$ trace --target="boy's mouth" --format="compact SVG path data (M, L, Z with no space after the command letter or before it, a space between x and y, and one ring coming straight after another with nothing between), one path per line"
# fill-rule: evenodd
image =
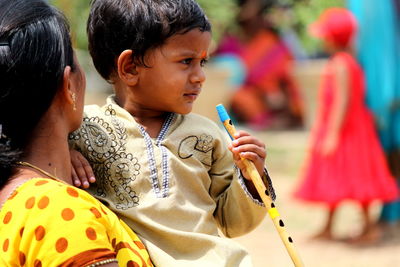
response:
M196 100L199 95L201 90L200 89L198 90L186 93L184 95L185 98L188 98L193 101Z
M197 93L191 93L189 94L184 94L184 97L190 99L188 100L194 101L196 100L199 94Z

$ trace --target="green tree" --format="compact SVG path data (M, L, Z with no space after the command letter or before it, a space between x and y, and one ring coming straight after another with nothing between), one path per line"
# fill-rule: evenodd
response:
M62 10L70 22L72 35L74 43L74 46L78 48L78 49L87 50L86 22L88 17L90 5L90 0L49 0L50 3Z
M293 27L298 34L302 43L308 52L312 52L316 50L318 46L318 42L308 36L307 25L314 21L323 10L329 7L336 6L344 6L346 0L262 0L269 2L270 9L284 6L291 9L293 16ZM53 4L63 11L70 22L75 46L80 49L87 49L86 22L88 16L90 5L90 0L48 0ZM234 19L238 10L237 4L238 0L198 0L198 3L202 6L213 25L213 35L215 40L218 41L226 29L234 24ZM279 22L277 26L279 27Z

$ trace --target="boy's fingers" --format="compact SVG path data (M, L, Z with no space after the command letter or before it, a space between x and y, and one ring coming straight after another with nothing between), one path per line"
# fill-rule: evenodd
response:
M240 155L241 157L251 161L254 162L255 162L261 158L258 155L258 154L251 152L242 152L244 153L240 153Z
M240 153L240 155L245 155L245 153L253 153L257 155L257 156L261 158L265 158L266 157L266 153L265 149L259 146L252 144L245 144L247 145L243 145L233 148L233 151L236 153Z
M86 174L86 178L87 177L89 182L92 183L94 183L96 181L95 178L92 168L88 162L87 160L82 157L84 160L81 159L82 168L83 168Z
M72 166L71 171L71 175L74 186L79 187L81 186L81 182L77 176L74 168Z
M239 130L235 132L234 136L235 138L239 138L243 136L249 136L251 135L247 132L242 130Z
M76 160L77 159L71 159L73 167L74 167L76 174L81 183L83 188L88 188L89 186L88 177L86 176L86 172L80 159Z
M255 138L251 136L243 136L239 138L232 141L232 145L235 147L242 146L240 145L252 144L258 146L262 148L265 148L265 144L256 138Z

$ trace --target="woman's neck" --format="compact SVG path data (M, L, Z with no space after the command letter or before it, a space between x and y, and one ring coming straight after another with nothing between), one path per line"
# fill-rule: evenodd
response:
M31 144L25 149L23 158L21 160L22 164L18 165L14 175L9 179L7 183L0 191L0 208L13 191L28 180L41 177L46 178L58 179L70 184L72 184L71 173L70 155L67 140L67 136L62 137L62 136L53 134L50 136L36 136Z
M69 149L68 147L67 138L56 137L52 135L51 138L41 137L36 137L35 142L29 145L24 154L24 156L21 161L31 164L39 168L39 170L30 167L24 166L20 173L21 174L29 174L48 178L45 172L59 179L71 184L72 183L71 176L71 169Z

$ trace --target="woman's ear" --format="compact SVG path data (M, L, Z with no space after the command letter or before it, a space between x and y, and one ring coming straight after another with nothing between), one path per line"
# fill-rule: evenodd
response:
M118 58L117 62L118 74L119 77L126 85L133 86L138 82L138 73L136 64L134 63L132 55L133 55L133 51L131 50L124 50L120 55Z
M74 100L72 95L76 92L74 92L71 89L71 68L70 66L66 66L64 70L62 86L61 91L62 92L65 99L68 103L73 105L74 104Z
M75 90L76 90L73 85L71 79L71 74L72 74L70 66L66 66L64 70L62 86L62 87L60 91L61 96L62 94L63 102L66 103L71 106L73 110L76 110L76 94Z

